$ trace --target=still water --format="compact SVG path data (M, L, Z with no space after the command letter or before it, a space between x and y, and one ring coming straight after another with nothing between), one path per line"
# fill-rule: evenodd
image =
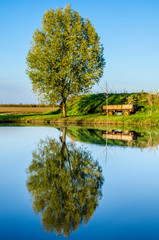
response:
M39 239L84 239L129 239L159 239L159 130L155 129L145 130L141 129L136 131L124 130L75 128L73 127L64 128L54 127L27 127L5 126L0 128L0 188L1 192L0 201L0 239L4 240L13 239Z

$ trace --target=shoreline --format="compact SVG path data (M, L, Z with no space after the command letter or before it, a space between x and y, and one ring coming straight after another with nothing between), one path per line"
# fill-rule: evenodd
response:
M0 124L12 124L10 123L17 124L35 124L39 125L41 124L56 125L54 124L63 125L61 124L69 125L73 125L84 126L91 125L98 126L96 125L105 126L136 126L140 127L147 126L151 127L158 126L159 128L159 117L157 116L152 116L151 118L143 115L136 115L136 114L128 116L114 116L108 117L104 115L94 114L77 116L77 115L71 116L73 115L67 116L69 117L63 118L57 114L49 114L45 113L47 114L33 114L5 115L0 115Z

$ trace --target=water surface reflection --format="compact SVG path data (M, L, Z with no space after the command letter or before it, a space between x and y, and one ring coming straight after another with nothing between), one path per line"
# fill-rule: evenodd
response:
M69 237L70 233L76 230L82 222L86 224L93 215L98 205L98 202L102 195L102 191L101 190L103 182L102 170L97 161L95 161L89 152L77 146L73 143L66 143L66 128L63 128L63 134L60 138L60 142L54 139L48 137L38 143L37 148L32 155L32 161L27 171L27 188L32 196L32 207L35 213L37 214L41 213L41 216L43 228L46 232L55 232L59 235L63 235Z
M126 128L122 129L118 128L117 129L113 128L93 129L94 128L87 129L89 128L78 128L68 127L67 130L67 134L70 138L73 141L77 141L85 143L90 143L104 145L112 146L116 146L127 147L125 146L133 147L142 148L140 149L147 148L157 148L159 144L159 129L152 129L154 128L148 130L144 129L136 129L134 130Z
M1 193L0 202L1 206L0 213L1 239L5 240L12 239L21 239L40 240L59 239L58 234L63 236L59 238L63 240L69 235L71 240L75 240L79 239L86 240L90 239L95 240L99 238L115 240L120 239L125 240L130 239L159 240L159 234L159 151L157 148L159 145L159 129L155 128L117 127L112 127L108 128L101 125L99 129L83 127L72 127L62 128L58 126L54 127L48 125L43 127L26 127L6 126L0 128L0 142L1 146L0 165L0 185ZM102 135L109 130L111 134L107 137ZM106 180L103 182L103 175ZM86 228L83 223L87 223ZM30 200L32 200L32 209Z

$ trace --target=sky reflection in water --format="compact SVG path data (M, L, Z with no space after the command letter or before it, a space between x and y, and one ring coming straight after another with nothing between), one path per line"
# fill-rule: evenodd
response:
M70 234L70 239L134 239L159 239L159 152L157 148L159 138L156 129L152 134L141 131L136 142L115 140L109 139L107 149L107 158L106 153L105 139L101 130L97 131L84 129L76 129L68 128L67 133L66 142L70 149L71 143L71 139L76 140L74 148L78 151L85 151L85 154L90 153L90 160L94 161L98 160L98 164L102 169L102 178L104 175L104 183L100 186L102 190L102 198L100 198L97 191L97 195L91 195L99 198L91 214L93 217L89 218L86 226L79 221L79 228ZM49 136L50 141L54 141L62 146L59 140L60 134L59 130L51 127L0 127L0 134L1 153L0 166L0 182L1 196L0 200L1 206L0 215L1 235L1 239L59 239L55 232L50 233L46 233L41 218L41 214L36 215L32 207L34 200L33 196L27 189L27 175L26 171L31 166L33 159L33 151L37 151L37 147L41 140L45 142ZM62 234L61 239L66 239Z

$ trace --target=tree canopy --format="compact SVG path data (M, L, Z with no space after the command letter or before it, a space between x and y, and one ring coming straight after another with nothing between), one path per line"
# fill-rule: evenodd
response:
M43 227L48 233L53 231L60 235L63 234L68 237L72 231L75 231L79 226L82 221L86 224L89 220L98 205L99 199L102 195L101 189L103 182L102 170L97 161L94 161L90 153L77 147L73 143L66 144L63 137L62 143L60 143L53 139L48 138L45 140L41 140L36 150L33 154L33 158L28 170L27 188L32 195L33 201L33 209L37 214L41 213Z
M66 115L66 102L69 97L80 93L87 92L94 84L99 82L99 80L102 76L105 63L103 55L103 47L97 34L94 27L88 19L83 19L78 12L72 9L70 5L68 5L64 8L58 8L55 10L51 9L46 11L42 20L42 28L35 31L33 35L33 40L26 59L27 65L27 73L32 82L34 91L43 99L50 103L62 102L61 103L64 118Z

